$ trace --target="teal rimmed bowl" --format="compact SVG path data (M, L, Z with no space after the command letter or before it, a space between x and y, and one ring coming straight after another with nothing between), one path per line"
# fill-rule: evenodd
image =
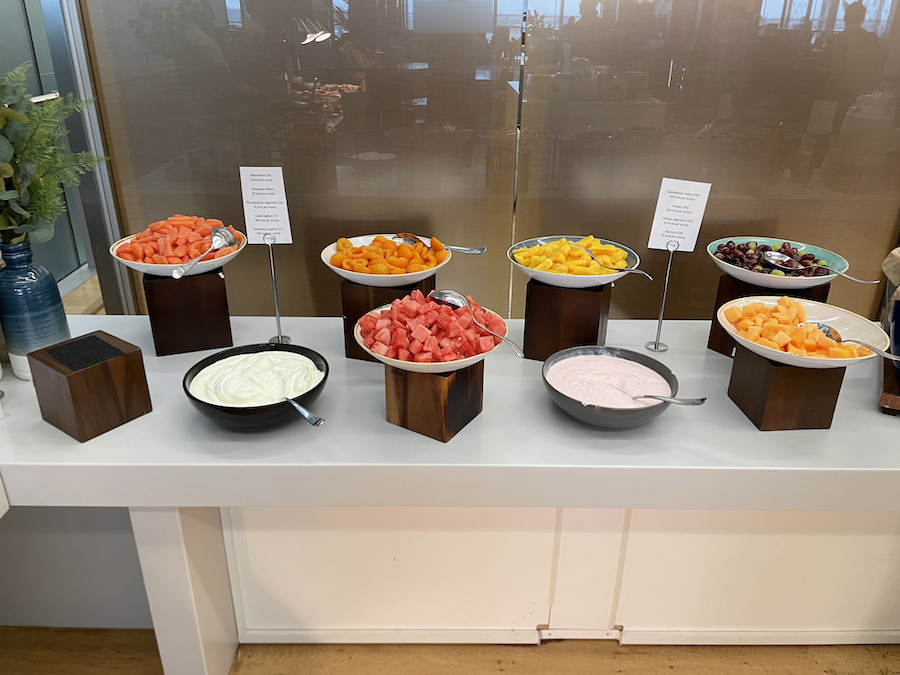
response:
M732 241L736 244L746 243L751 241L770 246L775 250L779 250L782 243L786 241L803 253L813 253L817 260L824 260L828 267L835 271L846 272L849 268L849 263L845 258L829 250L789 239L753 236L730 236L713 241L706 248L708 255L721 270L733 278L765 288L786 291L786 290L811 288L829 283L837 277L835 273L815 277L771 275L767 273L743 269L715 257L719 245Z

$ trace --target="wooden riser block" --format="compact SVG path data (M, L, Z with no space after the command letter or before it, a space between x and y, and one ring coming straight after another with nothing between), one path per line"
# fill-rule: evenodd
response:
M724 304L737 298L762 295L788 296L822 302L826 302L830 289L830 283L812 288L787 291L781 291L762 287L736 279L723 273L719 282L715 304L712 314L712 323L707 348L730 357L734 355L734 351L737 343L718 322L716 315L719 308Z
M385 365L386 418L388 422L440 441L447 442L481 412L483 403L483 361L467 368L443 374L414 373Z
M612 284L586 289L572 289L555 287L531 278L527 286L523 351L528 359L543 361L560 350L581 345L604 345L606 339Z
M882 392L879 402L879 408L884 413L894 415L900 415L900 372L894 362L883 358L883 385ZM900 306L890 305L883 313L882 327L889 336L892 330L889 315L891 311L895 312L895 321L900 321Z
M152 409L141 350L136 346L101 331L70 340L30 353L28 357L42 418L82 443L151 411Z
M233 343L227 299L226 286L223 272L221 268L201 274L183 277L177 280L170 277L144 275L143 282L156 354L162 356L218 348L231 347Z
M754 424L761 430L825 429L830 428L846 368L816 369L801 368L775 363L737 345L728 391L728 395Z
M397 299L401 299L418 288L425 296L435 289L435 277L431 276L419 283L390 288L382 288L367 286L345 280L341 281L341 293L345 349L345 354L348 358L376 362L356 341L353 335L354 328L359 318L368 312L378 307L391 303Z

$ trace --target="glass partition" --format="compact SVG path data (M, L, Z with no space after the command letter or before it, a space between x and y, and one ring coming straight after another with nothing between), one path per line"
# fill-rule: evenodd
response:
M435 235L448 243L489 247L486 257L455 256L438 283L472 294L486 306L523 316L525 276L511 271L504 252L513 242L541 234L594 234L637 249L657 283L634 276L618 281L613 296L615 316L656 317L666 254L645 249L662 176L712 182L712 193L696 253L676 256L667 316L709 319L719 273L705 253L705 243L722 236L753 234L811 243L842 253L858 277L879 278L881 259L898 241L900 148L894 99L900 56L893 0L847 5L837 0L583 0L531 0L525 7L513 0L146 0L81 0L121 215L131 233L178 211L243 223L238 166L283 165L295 245L276 249L282 311L289 315L338 315L339 279L320 262L319 251L340 236L402 230ZM266 250L253 246L226 268L232 314L271 314ZM837 280L830 295L835 303L872 316L881 299L879 289Z
M704 245L719 237L743 235L769 236L818 245L845 255L857 277L879 279L881 260L898 241L897 225L900 149L893 96L877 92L896 91L900 53L892 0L850 5L834 0L583 0L573 21L573 7L543 0L537 13L529 12L528 25L535 44L526 42L522 128L539 132L528 153L520 156L520 173L532 178L518 190L515 239L545 234L595 234L637 249L649 273L662 280L667 253L645 249L662 177L712 182L712 191L696 252L675 257L667 317L710 318L719 272L708 258ZM619 282L612 297L616 316L653 317L658 312L662 284L632 276ZM832 286L830 301L870 316L877 310L884 291L838 279ZM522 312L525 279L515 275L514 312Z
M505 258L512 227L521 28L494 30L494 7L483 0L455 3L370 0L331 1L249 0L124 3L118 0L85 0L83 5L120 206L130 233L177 212L214 217L239 225L243 222L238 166L283 166L295 245L275 247L281 309L287 315L340 315L340 279L319 260L320 251L341 236L406 230L463 246L488 246L488 254L479 258L459 254L441 275L440 284L473 294L481 303L504 313L508 304L509 268ZM271 294L266 247L251 247L226 268L230 307L233 314L271 314Z

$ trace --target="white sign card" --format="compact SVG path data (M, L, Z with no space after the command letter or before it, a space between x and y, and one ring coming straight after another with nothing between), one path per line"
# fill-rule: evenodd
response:
M663 178L648 244L649 249L674 250L682 252L692 252L695 248L712 184L678 179Z
M288 214L282 167L240 167L240 172L245 222L249 244L264 244L269 243L292 244L292 236Z

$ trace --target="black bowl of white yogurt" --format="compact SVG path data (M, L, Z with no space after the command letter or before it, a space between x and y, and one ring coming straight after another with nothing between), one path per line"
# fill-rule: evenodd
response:
M553 402L569 415L582 422L602 429L626 429L646 424L666 410L671 403L649 399L633 400L633 396L650 394L674 397L678 390L678 379L664 364L644 354L620 348L599 346L579 346L562 350L552 355L543 363L542 377Z
M286 344L256 344L231 348L205 358L190 368L185 375L183 382L184 391L193 406L204 415L223 427L236 431L254 431L276 427L301 418L300 414L284 399L290 398L307 408L318 398L324 388L329 372L328 363L320 354L306 347Z

